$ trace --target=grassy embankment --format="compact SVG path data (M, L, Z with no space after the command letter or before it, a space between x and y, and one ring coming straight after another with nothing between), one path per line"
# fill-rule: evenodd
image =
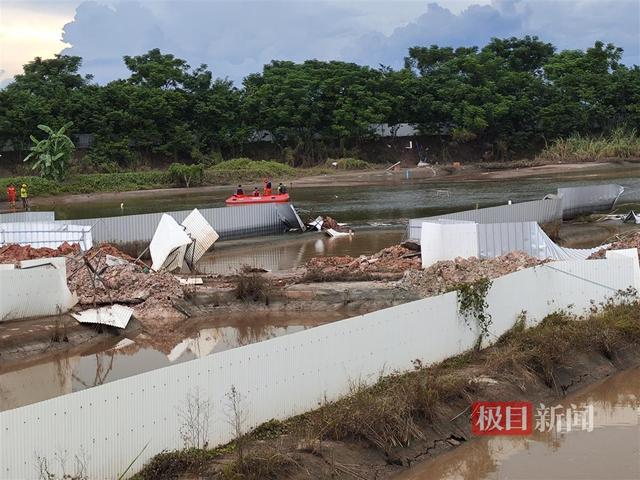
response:
M637 364L638 356L629 359L640 344L640 304L635 302L617 306L606 306L586 319L577 319L562 313L550 315L534 328L524 328L524 317L492 347L480 352L469 352L427 368L417 361L415 371L383 377L373 386L354 385L350 394L343 399L325 404L316 410L283 422L272 420L227 445L212 450L194 448L158 454L134 477L139 480L182 477L193 478L203 475L226 479L249 479L332 475L341 478L355 472L354 478L368 478L361 468L378 460L376 476L390 465L404 465L403 456L416 460L440 448L450 448L469 438L469 415L454 415L458 412L465 412L473 400L511 400L524 399L534 402L547 398L556 398L575 388L574 383L583 384L599 379L592 373L599 364L614 369ZM337 449L340 445L351 455L351 464L341 463ZM490 379L486 383L477 379Z
M0 178L0 199L6 199L6 187L11 183L18 186L25 182L29 187L31 196L44 196L107 192L116 192L162 188L181 186L179 181L172 177L167 170L149 170L149 171L85 174L74 175L60 183L35 176L21 176ZM337 167L332 167L329 160L325 166L305 169L297 169L275 161L255 161L244 157L221 162L209 168L203 169L203 175L191 184L192 186L232 184L238 182L260 182L265 176L277 182L306 176L332 172L339 170L351 170L371 168L371 164L357 159L339 159Z
M604 135L596 137L586 137L578 134L556 140L544 149L536 159L548 162L578 163L577 162L599 161L613 159L640 159L640 138L636 130L616 129L608 135Z

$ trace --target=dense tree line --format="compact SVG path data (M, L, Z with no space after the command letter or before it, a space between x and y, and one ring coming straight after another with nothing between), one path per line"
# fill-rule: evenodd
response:
M640 67L620 65L622 49L598 42L590 49L557 52L554 46L534 37L494 39L483 48L411 47L403 69L377 68L336 61L273 61L260 72L247 76L240 87L225 79L215 79L205 64L193 69L185 61L155 49L143 55L123 58L131 76L101 86L92 82L92 76L80 76L81 57L61 56L45 60L37 58L24 66L24 72L0 92L0 145L9 146L20 155L27 150L38 123L55 128L72 121L71 134L92 133L96 139L85 160L100 170L135 167L141 155L206 163L225 156L238 155L257 132L269 131L282 158L293 163L324 159L328 147L346 149L373 137L372 124L414 123L426 135L440 135L449 143L475 142L490 145L498 156L508 158L511 153L570 133L597 134L624 124L633 128L640 125Z

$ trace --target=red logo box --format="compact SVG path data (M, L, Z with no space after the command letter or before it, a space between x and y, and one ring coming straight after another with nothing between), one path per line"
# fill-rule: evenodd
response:
M533 410L532 403L528 402L511 401L509 402L474 402L472 405L471 417L472 425L472 433L479 436L516 435L529 435L532 431L532 422Z

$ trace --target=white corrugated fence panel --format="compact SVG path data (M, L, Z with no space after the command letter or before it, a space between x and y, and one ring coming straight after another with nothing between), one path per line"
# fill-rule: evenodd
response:
M186 261L192 268L214 243L218 240L219 236L213 228L200 213L197 209L194 209L181 224L184 227L185 231L193 241L187 248L184 257Z
M91 227L86 225L69 225L63 222L31 222L29 223L19 222L0 224L0 245L11 244L30 245L35 248L40 248L45 247L52 248L56 248L65 242L71 244L77 243L84 252L92 247L92 242Z
M54 315L66 312L77 303L77 297L68 290L66 279L66 262L64 258L48 258L20 262L20 268L0 269L0 321L32 317Z
M167 214L163 214L158 224L154 235L149 246L149 249L152 260L152 269L155 271L165 268L170 271L182 266L184 255L187 245L191 244L191 240L184 230L172 217Z

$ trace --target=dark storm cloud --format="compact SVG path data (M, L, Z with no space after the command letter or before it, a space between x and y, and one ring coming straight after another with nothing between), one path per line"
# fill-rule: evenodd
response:
M258 71L273 58L299 61L310 58L348 60L376 66L380 64L400 66L409 46L434 44L455 46L484 45L490 38L533 34L561 48L586 48L598 39L624 47L626 63L639 63L640 3L636 0L591 1L587 0L556 1L494 0L490 5L472 5L457 14L437 3L425 3L423 13L386 36L371 26L371 11L363 1L313 2L288 0L284 1L147 2L125 2L107 6L93 2L82 3L77 9L74 20L65 26L63 40L73 45L63 53L81 55L85 60L85 71L93 73L100 82L126 75L121 56L139 54L156 47L186 59L193 66L205 63L219 76L227 76L237 81L247 74ZM399 3L388 1L389 21L398 21L397 10ZM376 4L375 12L383 12L386 7Z

